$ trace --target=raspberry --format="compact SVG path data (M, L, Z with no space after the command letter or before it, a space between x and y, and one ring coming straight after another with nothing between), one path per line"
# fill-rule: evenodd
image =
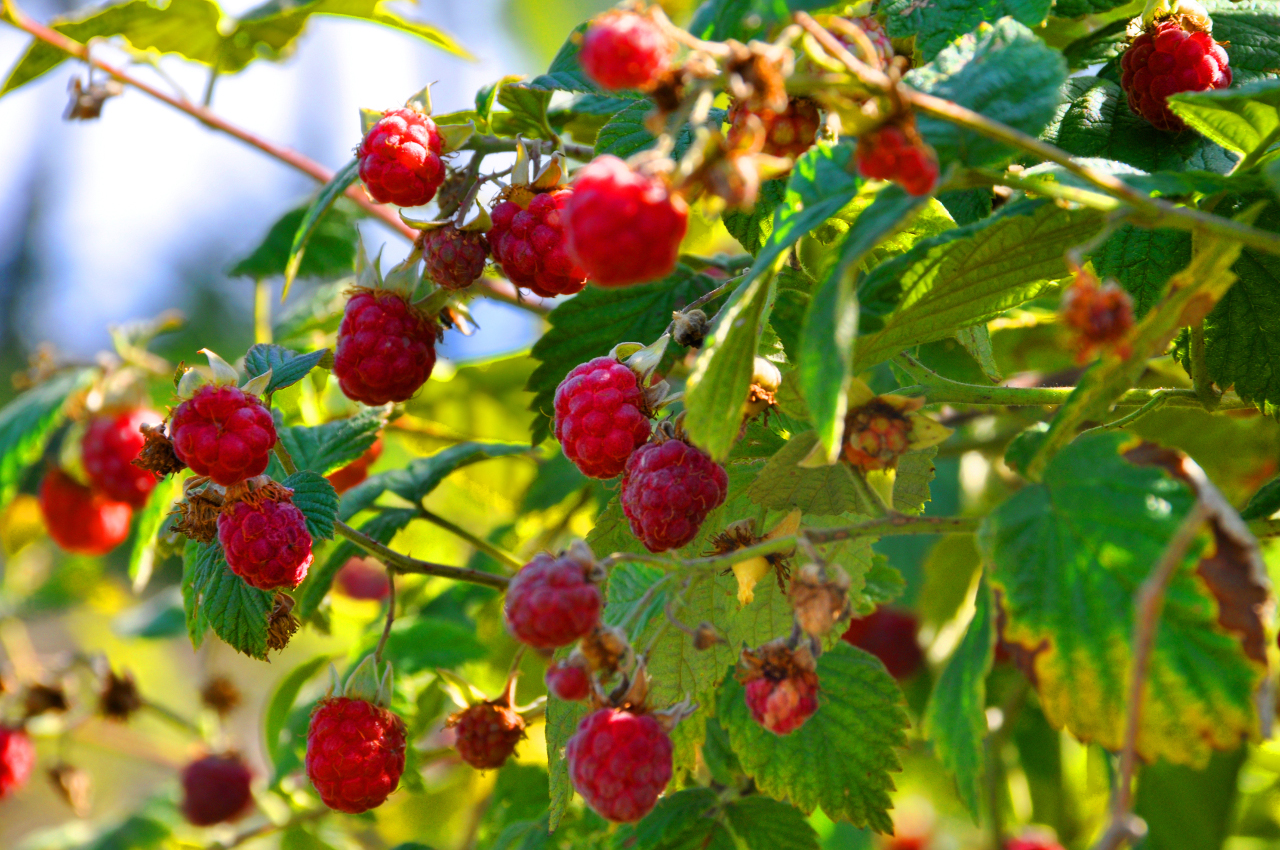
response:
M510 706L500 701L490 701L475 705L454 714L447 721L448 726L456 729L455 747L463 760L476 769L483 770L500 768L511 755L519 741L525 737L525 722Z
M854 466L863 470L876 470L893 468L900 456L908 451L913 425L908 416L888 403L875 399L849 412L846 417L843 450L845 459Z
M378 203L390 203L403 207L414 207L426 204L434 197L445 177L445 170L441 158L443 139L436 126L429 116L411 107L386 111L364 137L357 151L359 175L370 197Z
M819 685L813 657L806 645L793 651L781 639L764 645L755 650L743 650L737 667L736 676L743 684L746 703L753 719L764 728L780 736L789 734L804 724L817 710Z
M896 181L910 194L918 196L925 195L932 191L937 181L939 173L937 160L932 151L921 140L909 138L900 126L889 124L859 137L856 154L859 171L865 178Z
M338 571L335 580L338 589L347 596L353 599L379 601L385 599L390 593L391 585L385 569L376 563L363 558L353 557Z
M599 357L574 368L558 386L555 396L555 435L565 454L583 474L593 478L610 479L622 473L631 454L648 440L651 428L644 395L637 376L628 366L610 357Z
M218 540L224 550L228 567L250 585L260 589L295 588L305 576L312 561L312 542L303 513L286 498L278 499L266 496L238 501L223 509L217 518Z
M82 443L82 462L93 487L111 499L128 503L134 507L142 507L158 480L155 475L132 464L144 446L145 438L139 427L144 424L153 426L161 423L163 417L152 410L136 409L111 416L98 416L89 422Z
M436 360L435 346L438 328L429 317L412 306L403 295L385 290L359 289L348 300L339 330L333 371L343 392L348 398L373 406L409 400L429 378Z
M1120 356L1128 356L1128 347L1123 343L1134 322L1132 300L1129 294L1116 283L1110 280L1101 284L1091 275L1081 272L1063 296L1062 317L1065 324L1075 332L1079 362L1084 363L1099 348L1114 347Z
M891 40L884 28L875 17L858 17L851 20L865 33L875 50L877 57L883 65L887 65L891 62L895 54ZM838 39L848 47L851 40L837 35ZM854 50L854 54L858 56L858 51Z
M1215 42L1208 32L1200 31L1192 32L1184 27L1183 19L1168 18L1154 23L1134 39L1121 57L1122 87L1127 95L1129 108L1161 131L1179 131L1185 129L1185 123L1168 108L1167 97L1174 93L1228 88L1233 80L1227 53L1221 44Z
M653 553L682 547L693 540L708 513L725 501L728 481L726 471L703 452L679 439L672 438L661 442L652 442L637 449L628 461L625 469L620 498L633 534Z
M43 478L39 491L39 503L46 527L53 540L65 551L91 555L102 555L111 551L128 536L132 510L130 504L110 500L105 496L81 484L58 468L51 468Z
M580 63L589 78L606 90L643 89L652 86L669 69L676 46L654 21L633 12L616 11L603 14L594 19L585 33L579 56Z
M538 194L523 208L512 199L499 202L492 210L492 226L486 236L495 260L512 283L543 297L573 294L585 287L587 274L572 257L567 248L563 212L575 193L572 189L565 188Z
M35 765L36 757L34 745L25 731L21 728L0 725L0 800L14 793L26 784Z
M460 290L469 286L482 275L489 252L489 246L484 233L460 230L450 224L423 232L421 236L426 277L445 289Z
M637 714L614 708L604 708L586 715L565 748L572 785L595 812L611 822L637 822L652 810L672 775L672 743L656 718L648 714Z
M198 475L207 476L222 487L237 484L264 472L277 437L271 414L258 399L233 386L206 385L197 390L192 398L181 403L172 414L170 433L176 455Z
M1030 836L1031 837L1013 838L1006 839L1005 850L1065 850L1061 844L1046 837Z
M728 116L730 124L727 140L731 148L740 148L749 143L753 134L758 131L763 137L762 152L771 156L797 158L806 152L813 144L820 125L817 105L809 98L791 98L786 111L779 113L764 109L748 110L740 103L735 103Z
M366 700L345 697L323 699L312 714L308 732L305 765L307 774L327 807L356 815L381 805L397 786L405 765L405 725L397 715Z
M590 682L588 670L582 665L558 661L550 665L545 675L545 679L549 692L558 699L565 701L583 701L590 695Z
M877 657L895 679L905 679L920 669L924 661L924 655L916 639L917 621L912 614L882 607L866 617L853 619L842 637L846 643L864 650Z
M357 459L325 476L337 493L341 494L363 482L368 476L370 466L381 456L383 449L383 441L380 434L371 446Z
M579 171L574 184L574 192L565 209L565 221L570 253L597 285L609 287L630 285L663 278L675 268L681 243L687 228L688 209L682 197L671 193L663 178L639 174L617 157L606 155L597 158Z
M598 623L603 597L595 581L598 569L584 544L576 544L558 557L545 553L538 554L518 572L511 582L505 595L504 616L508 627L517 640L539 649L553 648L567 645L590 632Z
M222 755L208 755L187 765L182 772L183 797L181 807L184 816L193 826L207 826L237 820L248 812L253 803L251 788L252 774L248 766L238 754L229 753Z

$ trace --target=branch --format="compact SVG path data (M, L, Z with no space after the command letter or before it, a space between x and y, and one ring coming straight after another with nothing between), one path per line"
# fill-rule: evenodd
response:
M420 506L419 513L421 518L450 532L514 571L518 571L524 566L524 562L512 554L469 532L448 520Z
M388 567L400 574L425 574L488 586L500 590L505 590L509 582L509 578L491 573L415 559L397 552L341 521L335 521L335 531L364 551L380 560Z

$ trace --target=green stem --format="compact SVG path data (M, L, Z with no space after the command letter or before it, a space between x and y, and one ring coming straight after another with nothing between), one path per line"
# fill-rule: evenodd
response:
M1017 189L1025 192L1079 204L1106 212L1117 210L1122 206L1121 202L1107 194L1087 190L1049 180L1040 180L1023 178L1004 172L985 169L970 169L972 173L986 183Z
M509 583L509 578L495 574L415 559L397 552L341 521L335 521L335 532L350 541L365 552L374 556L396 572L403 574L421 574L437 576L492 587L504 591Z
M1212 410L1217 408L1221 400L1221 394L1214 389L1208 374L1208 367L1206 357L1206 346L1204 322L1202 321L1190 327L1190 346L1191 370L1194 391L1201 402L1207 410Z
M199 736L201 733L199 728L196 724L167 707L149 700L143 703L144 707L183 731Z
M898 395L926 397L929 404L943 403L1000 406L1055 406L1063 404L1074 391L1075 387L1033 388L996 386L990 387L950 382L941 385L919 385L893 391ZM1133 389L1126 392L1117 400L1116 405L1126 407L1143 407L1157 397L1163 397L1167 406L1185 408L1203 408L1204 404L1193 389L1156 388L1152 389ZM1253 409L1254 405L1229 392L1220 401L1217 410L1236 410Z
M1270 132L1267 136L1255 149L1245 156L1235 165L1230 173L1235 175L1255 166L1260 159L1268 153L1270 148L1280 139L1280 125Z
M422 518L446 530L467 542L474 547L515 571L521 570L525 563L512 554L496 546L440 516L424 508L419 507L419 514Z

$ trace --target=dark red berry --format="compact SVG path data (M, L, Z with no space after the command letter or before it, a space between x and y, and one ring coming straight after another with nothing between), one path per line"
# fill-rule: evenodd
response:
M791 649L784 640L774 640L754 650L743 649L737 666L736 676L743 685L745 702L753 719L764 728L780 736L789 734L799 728L817 711L819 686L814 659L806 644L795 650Z
M217 518L218 540L223 548L228 566L249 585L260 589L295 588L306 575L313 559L311 538L303 513L287 499L252 496L225 507Z
M595 812L611 822L637 822L651 811L671 778L673 749L669 736L654 716L613 708L603 708L584 717L565 750L572 785Z
M846 414L842 457L853 466L864 471L895 468L899 458L909 450L913 424L909 416L889 403L876 398Z
M232 822L242 817L252 808L253 800L251 789L252 774L248 766L238 754L229 753L221 755L208 755L187 765L182 772L183 797L181 807L184 817L194 825L203 827L225 822Z
M376 562L363 558L353 557L339 570L335 578L335 584L339 591L351 598L361 600L381 601L390 594L391 586L385 568Z
M653 553L682 547L692 541L709 512L723 503L727 493L727 475L724 469L703 452L679 439L647 443L633 453L625 468L620 500L633 534Z
M36 762L36 754L34 746L28 735L22 728L0 725L0 801L23 787L28 780Z
M519 571L511 581L505 596L504 613L508 628L517 639L530 646L543 649L568 645L592 630L598 622L603 600L595 580L598 569L585 546L579 544L557 557L546 553L537 555Z
M771 156L797 158L805 153L813 144L820 126L820 119L816 103L808 98L791 98L786 111L779 113L764 109L750 110L736 102L728 117L730 124L727 140L730 147L737 148L748 144L754 135L758 134L762 152Z
M650 87L669 69L675 49L674 43L653 20L633 12L615 11L602 14L592 21L584 36L579 56L579 60L588 77L605 90L642 89Z
M41 483L39 493L39 505L48 532L58 546L66 551L90 555L105 555L128 537L132 511L130 504L111 500L104 495L84 486L57 467L48 470Z
M930 194L937 182L939 171L935 154L922 141L912 138L897 125L888 124L859 137L856 154L859 171L865 178L898 182L908 193L919 196Z
M321 700L312 715L308 732L305 763L306 773L327 807L356 815L381 805L397 786L405 765L406 730L403 721L393 712L362 699L337 697Z
M456 731L455 746L461 758L472 767L482 770L500 768L511 755L519 741L525 737L525 722L509 705L492 701L478 704L457 712L448 719L447 725Z
M460 230L451 224L425 231L421 237L426 277L445 289L454 290L464 289L481 277L489 252L489 245L484 232Z
M845 642L862 649L877 657L884 665L891 675L900 680L909 677L923 666L924 656L916 637L918 623L913 614L882 607L866 617L853 619L842 637Z
M1074 332L1079 362L1085 362L1099 349L1112 347L1121 358L1129 355L1125 339L1135 323L1131 296L1114 281L1101 282L1091 275L1081 272L1063 296L1062 317L1064 324Z
M1209 32L1189 30L1184 24L1186 19L1178 17L1155 21L1133 40L1121 58L1122 84L1131 110L1159 129L1167 131L1179 131L1185 128L1185 123L1168 108L1167 98L1174 93L1228 88L1233 80L1227 54L1222 44L1215 42Z
M575 192L566 188L537 194L523 207L514 200L503 200L492 209L492 225L487 237L495 261L513 284L526 288L543 297L573 294L585 287L587 273L569 254L563 218L565 208Z
M143 424L153 426L162 423L163 417L154 411L141 408L109 415L98 416L89 421L82 443L82 463L93 487L111 499L128 503L134 507L142 507L157 483L157 477L152 473L133 465L132 461L137 458L145 443L145 438L140 428Z
M206 385L197 390L192 398L181 403L172 414L170 434L176 456L197 474L207 476L222 487L237 484L264 472L277 437L272 416L260 400L233 386Z
M359 174L370 197L378 203L390 203L403 207L414 207L426 204L434 197L444 179L445 171L441 158L443 139L438 129L429 116L413 108L388 110L366 134L357 151Z
M630 455L648 440L651 428L643 391L637 376L628 366L610 357L599 357L574 368L558 386L555 396L555 435L565 454L583 474L593 478L608 479L621 474Z
M580 664L557 661L548 667L545 678L549 692L558 699L566 701L584 701L590 694L590 674L586 667Z
M674 270L679 254L679 247L687 228L688 209L682 197L672 193L662 177L645 175L633 170L619 158L608 155L598 157L579 171L574 182L574 192L565 209L565 222L570 252L595 284L606 287L631 285L661 279Z
M402 294L385 290L359 289L348 300L339 330L333 370L343 392L348 398L372 406L408 401L428 379L435 364L437 327L430 317L411 305Z
M383 448L383 440L380 434L371 446L357 459L325 476L337 493L341 494L363 482L368 476L370 467L381 456Z

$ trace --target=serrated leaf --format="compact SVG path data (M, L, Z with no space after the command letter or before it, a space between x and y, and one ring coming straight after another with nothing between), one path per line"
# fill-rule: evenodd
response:
M334 535L334 523L338 512L339 498L331 483L317 472L305 470L294 473L282 481L282 485L293 490L292 502L305 516L308 531L314 540L331 540Z
M875 657L840 641L819 659L817 673L820 685L818 710L803 726L785 737L767 732L749 716L742 686L732 676L726 677L719 693L717 714L743 767L764 794L789 802L807 814L820 806L831 819L841 819L882 832L892 832L893 825L888 813L894 786L889 774L901 770L897 749L906 746L905 730L909 723L898 686Z
M1280 136L1280 80L1264 80L1228 89L1192 93L1186 92L1170 96L1167 101L1170 109L1187 123L1189 127L1229 150L1245 155L1265 152Z
M139 593L148 585L154 567L158 534L163 525L173 503L181 493L182 479L176 475L172 475L156 484L142 509L136 513L136 527L128 564L128 573L134 593Z
M624 622L628 623L629 631L638 634L643 631L653 617L660 613L665 605L670 588L655 593L646 604L644 610L637 611L637 606L649 590L666 575L665 571L648 564L624 562L610 570L607 588L608 603L602 619L609 625L619 625ZM606 556L611 553L600 552L596 555Z
M860 501L857 487L848 466L842 463L812 468L802 467L798 464L811 454L818 441L816 432L810 431L792 437L783 448L770 459L747 490L747 495L757 504L773 510L788 511L798 507L805 516L835 516L865 508Z
M16 397L0 411L0 505L6 505L13 499L25 470L39 459L50 437L64 418L64 405L70 395L87 385L97 370L80 369L62 373Z
M304 355L278 345L259 343L252 346L246 354L244 362L245 371L250 378L258 377L269 370L273 373L265 391L269 393L291 386L301 380L329 354L329 349L321 349Z
M346 198L339 198L318 223L298 269L298 276L332 279L350 274L353 270L359 233L354 224L360 214L358 208ZM299 206L286 213L272 225L264 239L253 251L230 268L226 274L232 276L245 276L260 280L285 274L294 237L309 206Z
M795 807L765 796L753 795L740 798L724 807L724 819L746 846L747 850L819 850L819 837L807 820Z
M992 119L1036 137L1049 123L1060 100L1059 91L1066 77L1066 64L1060 56L1026 27L1038 25L1051 4L1045 0L940 0L941 8L914 12L927 20L940 23L953 10L984 15L984 7L1007 7L974 21L993 20L1008 10L1018 19L1004 17L943 49L930 64L910 71L904 80L914 87L964 106ZM1008 161L1020 153L1017 149L941 119L920 116L917 127L944 163L955 160L970 166L986 166ZM932 57L928 38L922 43L918 37L917 48ZM895 16L891 10L888 14L890 33L894 30ZM1023 15L1008 7L1021 7Z
M1266 483L1252 496L1246 506L1240 513L1242 519L1247 520L1262 519L1272 516L1280 507L1280 477Z
M728 210L723 216L723 222L727 230L742 246L745 250L754 255L762 248L772 231L775 212L785 199L787 182L785 179L775 179L762 182L756 204L749 210Z
M374 444L392 409L391 404L375 408L362 408L353 416L312 427L302 426L284 427L277 425L277 433L280 441L299 470L310 470L325 475L359 458Z
M305 620L312 616L330 589L337 573L351 558L361 556L364 552L345 538L331 553L328 559L319 567L313 565L295 594L296 603L294 613L299 618ZM360 532L380 543L388 546L397 532L406 526L418 516L417 509L400 509L379 512L357 528Z
M955 40L971 32L984 23L1009 16L1014 20L1028 27L1035 27L1044 21L1053 4L1052 0L956 0L939 0L926 6L906 0L890 0L879 10L885 17L888 34L893 38L907 38L915 36L915 49L927 62Z
M277 685L270 698L263 716L264 740L268 758L279 775L281 763L281 756L286 748L282 746L281 735L291 711L303 686L325 667L330 661L330 655L320 655L296 667Z
M993 661L995 640L990 589L984 580L979 585L975 602L975 611L964 636L936 683L923 720L924 734L932 741L939 759L955 776L959 795L977 823L979 816L980 784L985 771L986 703L986 678Z
M1067 18L1074 18L1103 13L1127 4L1130 0L1055 0L1053 11L1054 17Z
M432 669L452 669L464 663L485 658L488 650L476 635L474 627L442 619L418 617L408 620L399 620L394 624L384 651L384 657L392 663L397 674L410 675ZM379 635L370 635L367 648L370 652L375 648Z
M974 360L982 371L984 376L994 383L999 383L1003 381L1003 377L995 360L992 341L989 329L986 324L977 324L955 331L954 337Z
M323 186L300 220L291 244L284 272L284 282L281 298L282 304L286 298L293 282L300 270L303 257L310 240L316 233L320 223L334 203L358 178L359 159L352 159Z
M984 520L978 541L1006 615L1003 637L1032 653L1040 705L1051 724L1111 750L1122 747L1136 594L1195 500L1187 487L1157 467L1132 465L1120 455L1131 439L1121 432L1084 433L1049 462L1042 483L1024 487ZM1212 749L1230 749L1258 734L1254 693L1266 671L1243 653L1239 636L1225 631L1217 622L1218 604L1194 566L1203 545L1196 545L1170 581L1152 652L1137 747L1140 758L1203 766Z
M523 444L467 442L450 446L429 457L415 459L407 467L373 475L343 495L338 518L345 521L371 505L385 492L391 492L416 505L436 488L448 475L461 468L484 460L528 453L531 447Z
M1227 0L1212 0L1204 4L1211 14L1214 26L1212 34L1217 41L1225 43L1228 50L1234 85L1239 86L1261 79L1274 79L1280 76L1280 18L1273 3L1262 0L1258 2L1231 2Z
M490 115L490 120L497 128L502 121L502 131L504 135L522 135L528 137L555 140L558 136L548 123L547 110L551 97L551 91L534 88L526 84L513 82L500 86L497 96L497 103L510 111L506 115L497 112Z
M624 107L616 112L600 130L596 138L595 151L597 155L612 155L625 159L636 153L653 147L657 140L646 127L645 119L653 109L652 103L645 97L625 103ZM676 134L672 156L678 160L687 151L693 140L693 131L687 123ZM723 110L713 108L708 119L714 124L722 123L726 114Z
M590 22L583 22L573 29L553 59L546 73L535 78L528 83L528 88L549 91L562 91L601 94L605 91L589 79L582 68L579 58L582 40ZM620 92L615 96L628 96L627 92Z
M935 467L933 462L938 450L937 445L923 450L908 452L899 459L893 492L893 508L902 513L917 515L923 512L925 506L931 499L929 486L935 475Z
M184 554L183 579L183 595L189 633L197 649L210 626L218 637L238 651L255 659L266 660L267 648L267 619L273 607L274 594L251 587L230 571L220 546L215 543L199 543L188 541Z
M614 846L646 850L736 850L737 846L732 835L719 820L719 807L716 793L711 788L690 788L663 797L651 813L635 824L622 826L615 837Z
M1131 225L1121 225L1092 256L1095 270L1099 276L1114 278L1133 297L1135 317L1142 318L1161 297L1170 278L1191 261L1191 234L1186 231L1142 228Z

